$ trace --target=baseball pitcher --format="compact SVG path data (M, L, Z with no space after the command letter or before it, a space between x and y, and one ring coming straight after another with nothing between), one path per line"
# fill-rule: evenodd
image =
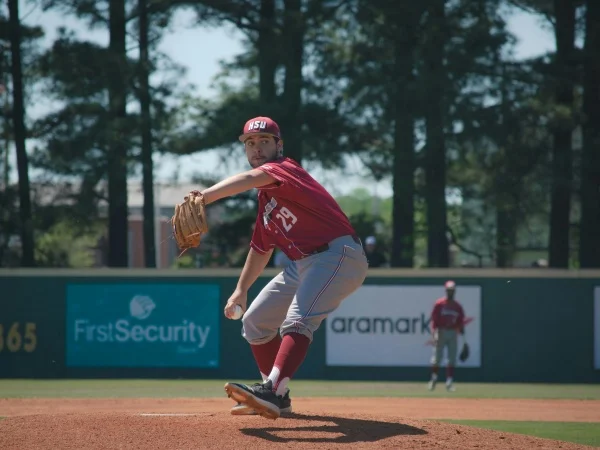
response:
M361 243L348 219L331 195L296 162L283 156L283 143L278 125L269 117L257 117L246 122L239 139L244 145L246 156L252 170L228 178L200 192L195 191L193 197L200 197L202 205L209 205L217 200L255 188L258 190L258 212L248 255L236 288L224 308L225 317L234 318L237 304L245 311L242 320L242 335L249 343L264 382L249 386L239 383L226 383L225 390L228 396L238 403L232 410L232 414L258 414L275 420L284 411L291 411L288 384L305 358L314 333L326 317L339 306L341 302L362 284L367 274L368 264ZM291 260L285 269L270 281L248 307L248 290L263 271L277 247Z

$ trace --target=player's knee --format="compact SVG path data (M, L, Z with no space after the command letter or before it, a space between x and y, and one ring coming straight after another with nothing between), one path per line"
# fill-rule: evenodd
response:
M255 345L259 345L268 341L264 335L260 333L260 331L250 326L244 325L241 331L242 337L250 344Z
M273 335L269 336L261 335L263 336L250 336L243 331L242 330L242 335L250 345L262 345L267 343L271 341L274 337Z
M262 314L254 308L248 308L242 317L241 321L244 327L255 328L260 328L263 326L264 318L264 314Z
M256 328L251 312L247 311L244 315L241 320L242 324L242 336L248 340L250 336L254 336Z
M249 343L255 345L260 345L268 342L278 333L278 327L274 328L260 321L260 317L252 314L250 310L250 314L246 313L242 319L242 336Z
M241 318L242 326L245 326L252 323L253 321L253 314L251 310L247 310Z
M250 343L252 343L261 337L260 329L253 318L252 314L245 314L242 318L242 336Z
M305 324L301 323L296 323L292 324L284 324L281 328L281 333L283 337L285 334L294 333L298 333L308 337L311 343L313 339L313 335L315 330L311 327Z

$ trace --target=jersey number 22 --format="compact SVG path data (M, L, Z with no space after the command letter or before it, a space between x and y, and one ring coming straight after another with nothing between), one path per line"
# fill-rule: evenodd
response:
M289 232L290 230L297 221L297 217L286 207L281 207L279 211L275 217L281 220L282 223L285 230Z

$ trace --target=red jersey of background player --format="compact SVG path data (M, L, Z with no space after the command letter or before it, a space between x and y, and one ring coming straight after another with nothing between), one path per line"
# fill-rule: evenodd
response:
M288 158L282 158L256 167L277 179L275 183L258 188L258 198L259 202L257 219L250 246L262 255L274 247L280 248L292 261L308 255L320 246L342 236L356 234L346 216L331 195L296 162Z
M456 300L450 301L445 297L437 300L434 306L431 317L432 321L432 329L454 329L459 330L463 327L465 318L462 306Z

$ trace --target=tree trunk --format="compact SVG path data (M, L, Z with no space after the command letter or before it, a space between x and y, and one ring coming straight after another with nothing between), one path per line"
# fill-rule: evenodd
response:
M2 161L3 159L2 168L3 171L2 176L2 183L3 189L8 189L10 181L10 163L9 159L10 155L10 145L12 138L11 126L9 122L11 114L10 115L11 106L9 103L9 96L8 92L5 92L5 98L3 108L3 150Z
M259 78L260 100L261 106L264 107L267 115L272 115L275 113L274 109L276 106L276 95L275 76L278 58L278 54L274 49L276 38L274 31L275 11L275 0L262 0L260 11L260 21L258 39L258 56Z
M109 50L111 59L109 70L109 105L111 121L110 140L108 158L108 207L109 235L108 266L113 267L128 267L128 219L127 196L127 147L125 139L126 99L128 72L126 57L126 34L125 3L121 0L110 0L109 8L110 34Z
M416 24L406 10L412 10L412 5L389 13L392 17L393 25L395 31L394 52L395 89L392 97L394 104L395 123L394 134L393 179L393 229L391 267L412 267L414 256L414 194L415 144L414 127L415 123L413 94L415 89L415 82L413 74L414 58L414 51L416 43L414 28Z
M444 88L445 84L444 55L444 46L446 41L444 28L445 24L445 0L432 0L430 3L424 49L426 89L425 105L426 125L425 169L426 183L425 190L427 218L427 251L429 267L448 267L449 263L448 241L446 235L447 223L446 190L446 166L444 120Z
M30 195L30 185L28 173L28 156L26 150L26 133L24 121L25 112L24 107L21 49L21 29L18 0L8 0L12 67L13 95L13 122L19 183L19 193L21 228L22 260L21 264L25 267L31 267L35 266L34 251L34 243L31 200Z
M573 125L569 117L558 121L553 132L553 152L549 256L549 263L551 267L562 268L568 268L569 261L570 216L572 188L572 137ZM554 0L556 46L555 101L557 106L566 111L571 111L573 107L573 93L574 85L573 62L575 31L575 8L573 0Z
M10 152L10 144L12 140L12 126L10 123L12 119L11 110L11 105L9 100L8 83L8 79L10 71L10 64L9 60L10 56L5 54L4 52L0 52L0 98L4 97L3 103L0 107L2 108L0 115L2 119L2 189L7 189L10 182L10 166L9 162ZM0 20L1 25L5 20Z
M11 117L11 105L9 99L8 84L8 78L10 70L10 64L9 60L10 56L4 54L4 52L0 52L0 98L3 97L4 99L3 103L0 107L2 108L0 115L2 119L2 189L7 190L9 185L10 166L9 162L10 144L12 140ZM2 24L6 21L0 19L0 24Z
M517 199L511 194L512 186L499 187L500 191L497 196L496 203L496 266L500 268L513 267L514 258L516 247L518 220Z
M149 76L151 67L149 55L149 47L148 36L149 30L147 0L138 0L139 16L140 74L140 98L141 120L141 151L143 182L143 193L144 197L143 214L144 258L146 267L152 268L156 267L156 248L153 180L153 166L152 133Z
M520 221L518 215L519 197L522 192L522 178L527 174L526 165L519 163L524 156L519 154L520 131L517 119L511 109L511 100L508 90L511 80L506 71L507 66L500 61L495 62L500 68L502 75L500 82L501 101L500 105L501 123L500 131L497 142L503 154L502 161L502 169L494 182L496 215L496 266L500 268L512 267L517 245L517 232Z
M600 125L600 3L596 0L587 0L586 33L584 51L584 76L583 111L584 115L583 130L583 148L581 181L581 214L579 259L581 268L600 268Z
M304 26L301 8L301 0L285 0L284 23L284 51L285 74L283 99L284 117L282 135L284 139L284 150L286 155L301 164L302 160L302 140L300 111L301 105L303 53L304 47Z

